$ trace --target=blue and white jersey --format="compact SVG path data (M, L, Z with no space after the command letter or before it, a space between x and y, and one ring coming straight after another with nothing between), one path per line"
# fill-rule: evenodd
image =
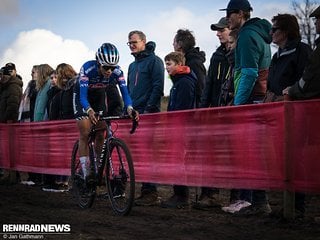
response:
M90 94L90 91L96 89L105 89L108 84L118 84L124 103L125 107L132 106L132 101L128 93L128 89L127 88L126 83L123 72L119 66L116 67L109 78L105 78L102 74L99 73L99 66L97 61L93 60L87 62L81 67L78 79L79 84L79 88L80 102L84 110L90 109L90 104L88 100L88 94Z

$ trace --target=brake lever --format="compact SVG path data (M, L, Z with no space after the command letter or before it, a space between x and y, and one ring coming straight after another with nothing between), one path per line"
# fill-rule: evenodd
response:
M132 113L132 127L130 131L130 134L133 134L138 126L139 125L135 118L136 118L137 112L134 110Z

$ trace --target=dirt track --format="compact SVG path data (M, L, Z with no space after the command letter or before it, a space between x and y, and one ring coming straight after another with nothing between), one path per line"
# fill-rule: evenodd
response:
M76 205L69 193L54 193L41 191L40 187L35 187L17 184L13 185L0 185L1 199L0 204L1 224L16 223L27 223L42 224L46 223L63 224L71 224L71 235L45 235L43 239L104 239L108 240L115 239L193 239L216 239L223 240L227 239L246 240L262 239L305 240L315 240L320 239L320 223L315 222L314 217L320 216L320 195L308 195L307 200L307 210L305 219L298 221L288 222L275 218L267 217L263 218L253 217L248 218L236 217L227 214L218 209L207 211L196 210L191 208L185 209L164 209L158 206L150 207L134 207L130 215L126 217L118 217L114 215L106 199L97 199L92 209L82 210ZM273 193L269 194L272 207L275 211L281 207L282 193ZM171 187L163 186L159 188L161 197L165 198L170 195ZM222 201L226 201L228 191L224 190L220 195ZM190 191L194 194L194 188Z

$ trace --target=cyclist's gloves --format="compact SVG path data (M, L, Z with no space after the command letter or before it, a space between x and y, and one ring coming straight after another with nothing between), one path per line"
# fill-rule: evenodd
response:
M134 110L132 106L129 105L127 108L127 112L130 117L136 121L139 121L139 115L138 111Z
M119 68L115 68L112 73L110 77L110 82L115 83L116 83L120 80L118 79L123 79L124 77L123 78L124 74L123 72L120 68L119 66Z

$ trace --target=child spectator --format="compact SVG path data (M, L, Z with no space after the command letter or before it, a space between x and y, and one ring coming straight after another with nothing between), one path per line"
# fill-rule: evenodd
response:
M167 111L173 111L191 109L196 108L196 90L197 78L193 71L192 73L189 66L185 66L185 59L184 55L180 52L172 52L165 57L165 63L166 69L173 83L173 85L170 91L169 101ZM173 185L174 195L167 200L162 202L161 206L165 208L182 208L188 205L189 191L187 186Z

